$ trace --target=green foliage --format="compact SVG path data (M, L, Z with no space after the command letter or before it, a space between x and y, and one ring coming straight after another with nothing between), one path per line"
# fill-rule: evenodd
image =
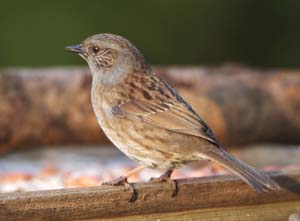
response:
M113 1L105 0L91 1L76 0L68 1L48 1L20 0L18 1L5 1L1 2L0 25L1 29L0 40L0 66L40 66L74 64L83 64L82 60L78 57L71 55L64 51L64 46L77 43L86 37L93 34L107 32L118 34L130 39L142 51L149 63L154 64L221 64L225 62L238 62L258 66L277 66L300 67L300 30L299 26L300 16L300 2L294 1L245 1L235 0L227 1L205 0L187 0L183 1L167 0L155 0L149 1L141 0Z

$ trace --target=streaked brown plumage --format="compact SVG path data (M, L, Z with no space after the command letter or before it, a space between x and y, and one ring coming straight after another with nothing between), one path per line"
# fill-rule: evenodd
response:
M217 162L240 177L253 188L258 191L266 191L270 189L279 189L278 185L265 174L256 170L235 158L223 149L218 143L209 127L192 108L169 84L155 75L145 61L141 53L127 39L111 34L100 34L88 38L79 45L68 47L71 51L79 53L88 63L93 74L92 91L92 104L100 126L111 141L126 155L146 167L163 169L167 171L161 179L166 179L170 177L172 170L190 162L205 159ZM110 184L117 184L126 180L130 173Z

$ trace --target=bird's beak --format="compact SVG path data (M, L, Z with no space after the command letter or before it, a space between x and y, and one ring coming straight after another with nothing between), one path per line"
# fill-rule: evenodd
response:
M78 45L69 46L65 47L65 49L71 52L73 52L79 54L83 54L83 51L82 44L78 44Z

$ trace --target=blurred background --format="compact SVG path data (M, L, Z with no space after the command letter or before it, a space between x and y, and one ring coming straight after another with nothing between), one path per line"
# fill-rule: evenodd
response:
M80 57L65 51L64 46L77 44L90 35L101 33L112 33L124 36L133 42L145 56L149 64L160 66L166 66L154 69L156 73L168 80L208 123L214 131L219 141L240 159L260 169L268 171L300 172L300 71L295 71L300 65L300 2L291 0L281 1L239 1L193 0L177 1L171 0L91 1L76 0L70 1L47 1L28 0L24 1L2 1L0 5L0 154L0 193L75 187L97 186L103 182L118 177L137 165L111 145L101 132L91 107L90 96L91 76L85 63ZM174 174L174 178L207 176L229 173L216 164L206 164L201 162L179 170ZM150 177L159 175L161 171L152 171L146 170L129 181L147 181ZM67 66L81 64L84 68ZM187 65L195 65L194 69ZM173 69L172 65L180 66Z
M250 66L267 67L300 67L300 29L298 23L300 19L300 2L291 0L285 1L260 1L256 0L248 1L233 0L229 1L203 0L194 0L178 1L168 0L160 1L156 0L150 1L133 0L129 1L84 1L80 0L66 1L46 1L28 0L26 1L2 1L1 5L0 22L1 31L0 40L0 66L43 66L73 64L84 64L79 57L69 55L63 50L64 46L80 42L86 37L93 34L107 32L118 34L130 39L144 54L150 64L200 64L211 65L232 62L242 63Z

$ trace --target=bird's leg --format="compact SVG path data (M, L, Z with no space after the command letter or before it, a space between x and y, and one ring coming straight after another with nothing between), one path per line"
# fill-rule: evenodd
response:
M111 181L101 183L103 184L101 185L121 185L125 182L127 182L127 179L134 174L144 169L146 167L142 165L138 167L137 167L132 170L131 170L124 175L117 178Z
M156 178L151 178L150 181L153 182L165 182L165 181L169 183L171 186L172 184L173 192L172 194L171 197L175 197L177 195L178 191L178 186L176 180L173 180L170 178L173 171L174 170L168 170L164 172L160 177Z
M140 166L128 172L124 175L117 178L111 181L101 183L103 184L101 185L112 185L114 186L119 185L123 185L128 188L129 188L132 194L130 199L129 202L134 202L137 198L137 192L133 185L128 182L128 178L134 174L144 169L146 167L144 166Z

